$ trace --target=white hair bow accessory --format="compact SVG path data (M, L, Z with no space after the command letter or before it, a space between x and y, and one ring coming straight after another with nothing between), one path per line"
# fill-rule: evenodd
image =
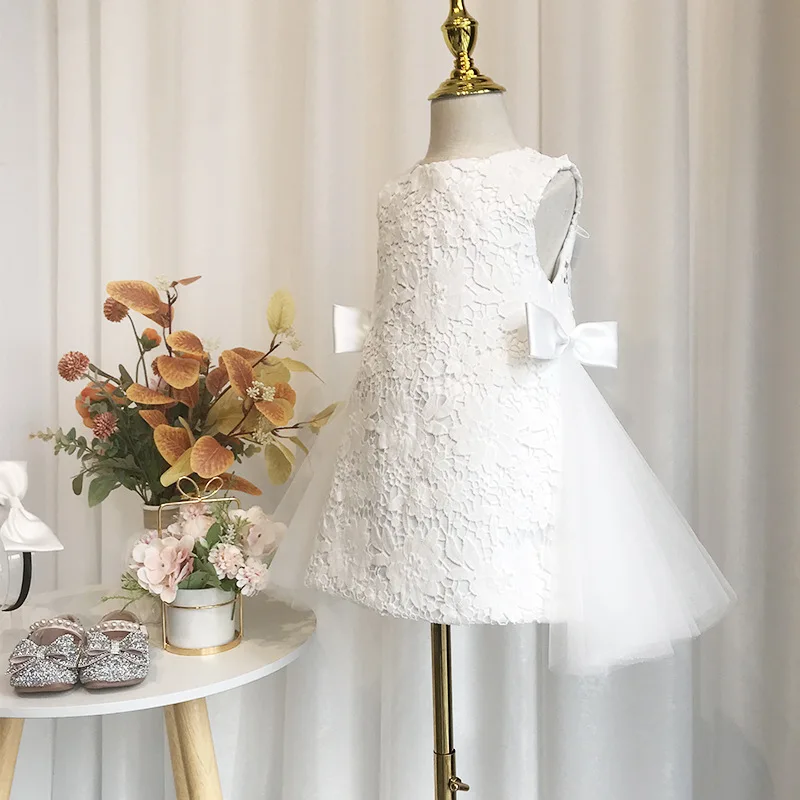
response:
M574 325L568 331L552 311L535 303L526 303L527 320L529 339L530 354L537 359L550 360L557 358L570 349L578 361L585 365L602 366L616 368L618 363L618 338L616 322L593 322Z
M0 505L8 507L8 516L0 528L0 539L7 552L47 552L63 550L63 546L49 527L37 517L23 507L22 502L28 487L27 466L26 462L10 461L0 461Z

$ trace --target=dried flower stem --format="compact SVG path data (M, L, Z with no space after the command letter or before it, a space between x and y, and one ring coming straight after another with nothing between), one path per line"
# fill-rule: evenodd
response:
M91 374L89 376L93 383L100 384L96 376L100 376L117 385L120 385L120 379L109 374L93 364L90 364L89 369L90 371L94 372L94 378Z
M143 370L145 384L149 386L149 379L146 366L145 357L145 352L143 347L133 319L129 313L127 316L132 327L140 355L136 365L135 376L138 383L139 377L139 367L141 363Z

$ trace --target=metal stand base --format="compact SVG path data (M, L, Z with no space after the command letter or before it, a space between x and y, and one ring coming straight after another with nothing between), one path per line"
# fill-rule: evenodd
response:
M431 627L434 731L435 800L455 800L459 791L469 791L469 786L457 777L455 751L453 744L452 683L451 660L451 637L450 626L434 624Z

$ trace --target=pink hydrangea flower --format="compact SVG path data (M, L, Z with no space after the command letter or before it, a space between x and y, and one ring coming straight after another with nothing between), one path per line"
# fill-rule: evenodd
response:
M191 536L195 542L200 539L204 539L214 522L213 517L208 513L206 504L199 503L186 506L181 508L178 520L167 527L167 532L176 537Z
M155 537L147 541L148 533L133 547L131 568L135 570L138 582L141 586L167 603L174 602L178 584L193 571L193 554L194 540L189 536L185 536L180 539L172 536L161 538Z
M250 525L240 533L242 548L247 556L264 557L268 558L275 553L287 530L286 525L273 521L259 506L253 506L245 512L238 512L241 518L245 519Z
M214 567L218 577L221 579L230 578L235 578L240 569L244 566L244 557L240 549L235 545L231 544L219 543L212 548L208 556L208 560Z
M268 568L264 563L255 558L250 557L238 571L236 577L236 583L244 596L251 597L266 588L268 575Z

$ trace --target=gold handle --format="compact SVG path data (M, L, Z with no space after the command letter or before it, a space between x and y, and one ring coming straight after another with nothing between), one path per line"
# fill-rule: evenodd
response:
M449 787L451 792L455 792L462 791L467 792L470 790L470 786L462 781L456 777L452 777L449 782Z

